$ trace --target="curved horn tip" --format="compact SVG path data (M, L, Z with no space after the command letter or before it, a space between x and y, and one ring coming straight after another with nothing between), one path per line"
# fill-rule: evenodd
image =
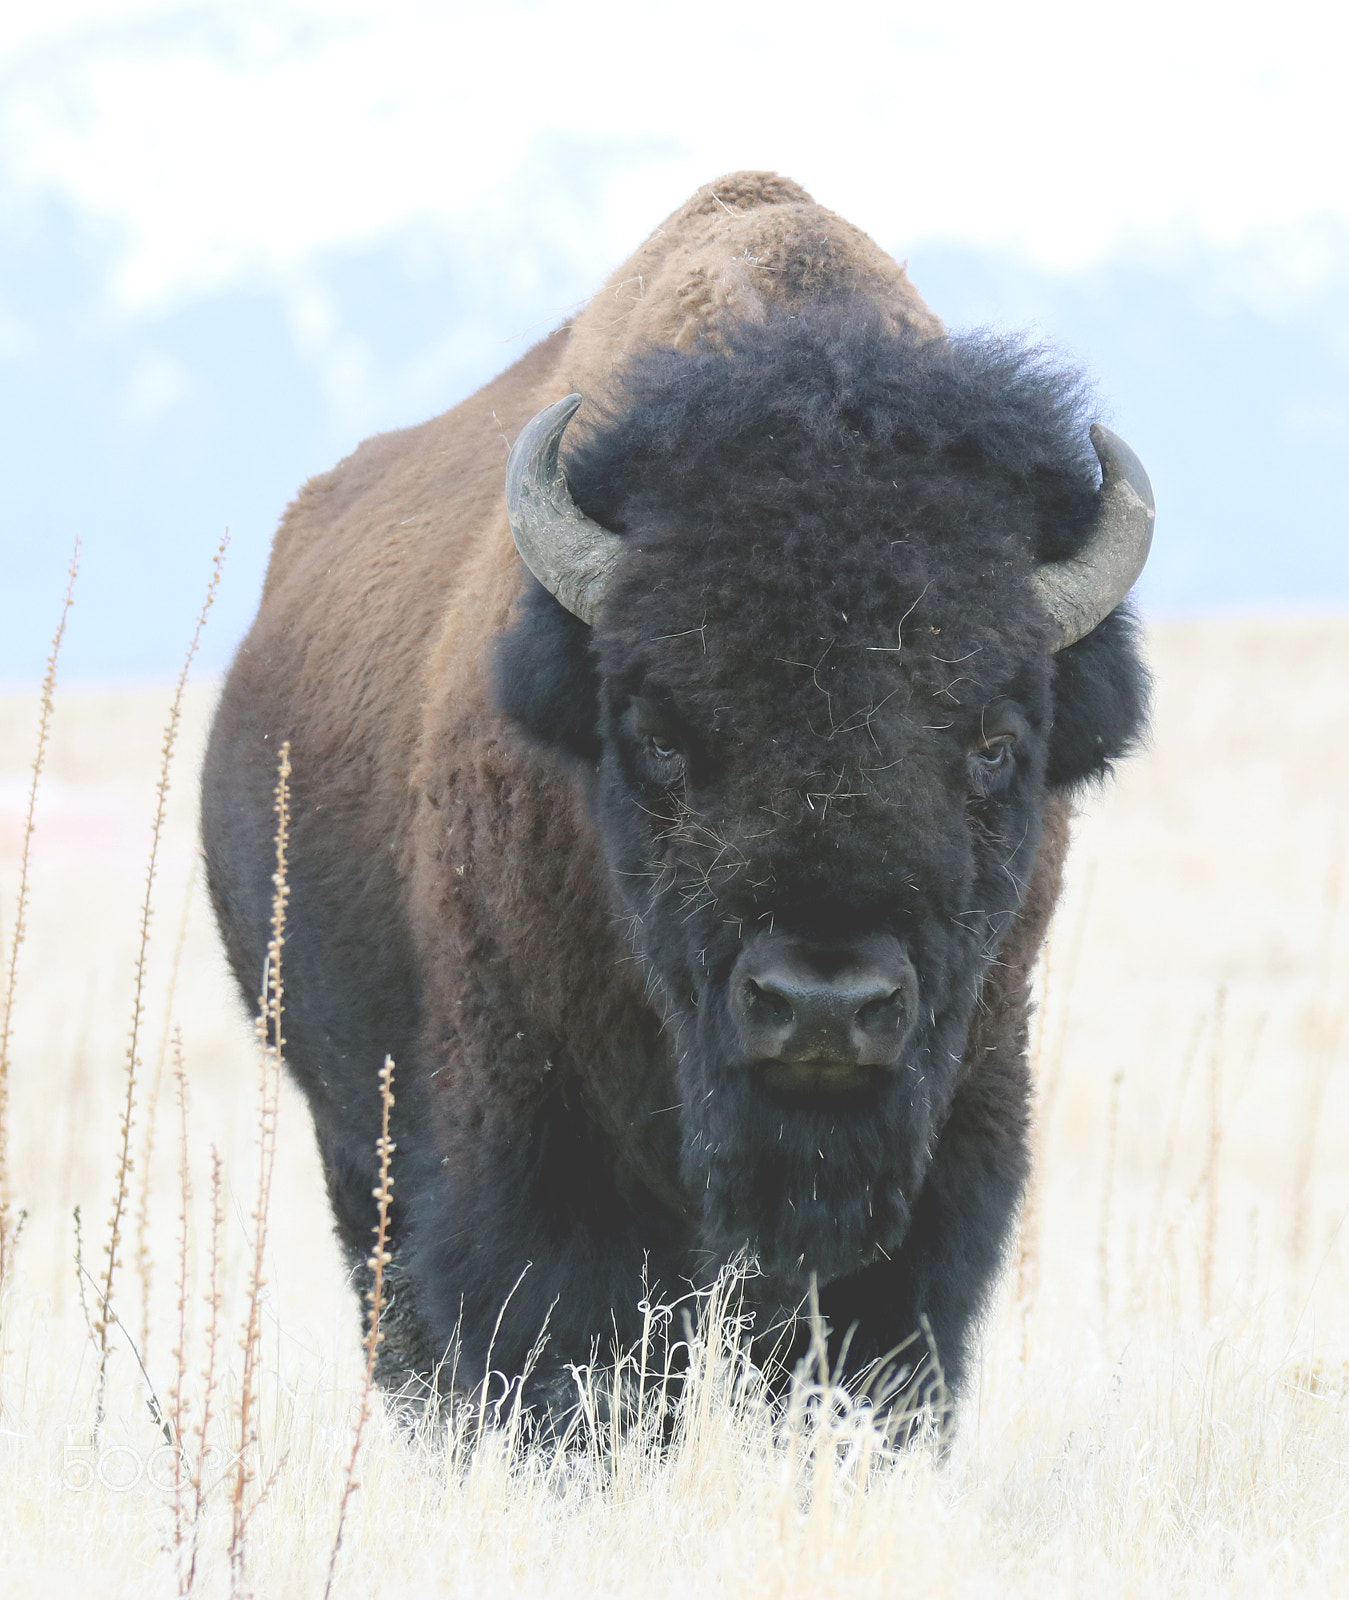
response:
M592 626L603 605L604 595L623 543L609 531L585 516L573 502L558 458L562 434L582 402L582 395L573 393L541 410L523 427L509 455L506 472L506 505L512 533L519 555L536 578L568 610Z
M1137 455L1124 440L1099 422L1090 427L1090 436L1100 464L1102 479L1098 493L1095 526L1081 550L1074 557L1040 566L1032 582L1056 629L1055 651L1068 647L1093 630L1127 595L1142 570L1150 550L1155 514L1154 499L1148 475Z
M1090 425L1089 436L1101 467L1104 488L1108 477L1122 479L1134 490L1150 518L1155 517L1155 501L1148 473L1138 455L1122 437L1098 421Z
M522 494L527 494L536 488L541 468L546 469L544 475L551 479L555 470L562 435L582 402L581 394L573 393L538 412L522 428L509 452L507 465L506 480L508 506L516 506Z
M574 392L544 409L539 415L544 418L558 417L564 425L569 422L583 402L583 397L580 393Z

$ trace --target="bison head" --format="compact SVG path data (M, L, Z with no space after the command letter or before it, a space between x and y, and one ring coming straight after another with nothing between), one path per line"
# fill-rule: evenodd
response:
M1139 726L1143 685L1122 600L1146 557L1152 511L1146 476L1121 440L1094 429L1102 481L1088 447L1080 383L1031 350L979 337L918 341L858 309L779 317L686 352L651 350L625 373L622 398L573 442L564 474L557 448L577 397L542 412L515 447L507 491L517 543L537 579L497 660L500 699L519 724L575 761L602 843L619 909L669 1038L681 1102L683 1181L702 1208L702 1244L720 1257L748 1247L773 1279L792 1284L842 1276L899 1247L966 1059L972 1016L1033 872L1047 792L1101 772Z

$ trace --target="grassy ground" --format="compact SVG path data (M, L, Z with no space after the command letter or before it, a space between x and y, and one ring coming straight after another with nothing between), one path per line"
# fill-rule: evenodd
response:
M446 1450L404 1443L377 1407L364 1436L334 1594L867 1596L1349 1593L1349 1034L1344 1021L1349 971L1349 744L1340 734L1340 686L1349 680L1349 619L1169 624L1152 638L1159 691L1154 746L1084 813L1042 980L1038 1178L1020 1244L985 1334L982 1374L946 1463L919 1449L895 1460L846 1406L774 1419L709 1328L680 1437L663 1457L634 1439L558 1457L502 1430L461 1429ZM38 810L27 934L19 953L11 1068L10 1161L13 1204L26 1210L0 1326L0 1548L15 1591L150 1596L183 1589L195 1541L194 1593L322 1594L359 1411L364 1364L302 1103L282 1086L251 1405L260 1407L241 1491L236 1459L257 1198L258 1047L226 980L194 872L193 780L211 695L191 692L154 893L127 1205L113 1284L105 1419L96 1431L99 1304L116 1182L141 899L168 691L60 695ZM36 697L0 697L0 948L10 948ZM185 1253L171 1025L181 1028L191 1197ZM168 1445L146 1402L150 1388L181 1424L185 1455ZM212 1150L221 1158L219 1245L212 1250ZM75 1269L77 1205L87 1280Z

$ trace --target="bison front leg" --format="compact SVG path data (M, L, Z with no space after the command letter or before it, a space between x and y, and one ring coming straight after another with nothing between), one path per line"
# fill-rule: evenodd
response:
M443 1389L497 1396L520 1379L527 1404L556 1412L571 1410L579 1398L573 1369L632 1346L641 1335L643 1297L678 1294L681 1282L670 1219L621 1174L606 1140L565 1087L561 1087L518 1120L460 1114L445 1135L445 1150L434 1186L414 1207L413 1241L408 1264Z
M820 1295L820 1308L837 1350L851 1329L845 1373L881 1399L893 1416L911 1409L934 1411L944 1430L953 1404L968 1384L974 1329L1005 1259L1011 1228L1024 1191L1028 1168L1028 1075L1023 1055L1007 1059L986 1059L960 1086L914 1210L911 1228L901 1252L855 1276L832 1283Z

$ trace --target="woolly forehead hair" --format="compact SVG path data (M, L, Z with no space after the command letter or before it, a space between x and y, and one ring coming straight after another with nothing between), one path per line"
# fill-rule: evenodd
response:
M740 323L683 351L658 346L636 355L623 373L615 399L598 414L582 415L568 440L566 468L573 495L584 512L620 534L644 513L675 508L702 521L748 503L765 505L851 492L860 479L958 479L982 493L1012 493L1036 508L1036 559L1060 559L1078 549L1090 525L1099 476L1086 429L1092 398L1083 377L1042 348L1014 338L979 332L932 339L886 325L876 308L865 303L776 313L761 323Z

